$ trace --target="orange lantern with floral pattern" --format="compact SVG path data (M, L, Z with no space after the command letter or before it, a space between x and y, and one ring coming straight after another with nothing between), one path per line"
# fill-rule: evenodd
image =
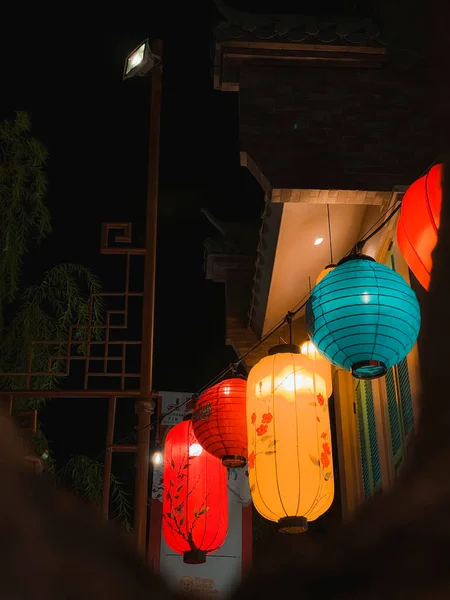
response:
M332 503L334 495L334 483L331 440L326 381L314 368L314 361L301 354L298 346L284 344L274 347L250 372L247 383L248 462L249 480L253 503L260 514L267 519L276 522L280 531L291 533L306 532L309 521L313 521L326 512Z

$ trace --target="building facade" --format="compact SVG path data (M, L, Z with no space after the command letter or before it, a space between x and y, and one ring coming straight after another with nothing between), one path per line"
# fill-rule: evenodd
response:
M298 16L271 16L237 13L220 1L223 18L215 33L214 62L214 87L218 92L239 94L240 165L249 169L263 190L265 199L258 244L253 253L248 250L232 254L211 243L206 247L206 277L225 284L227 299L227 341L241 358L259 339L265 341L244 360L249 369L284 335L283 328L270 337L271 330L291 311L302 305L324 265L342 259L368 232L372 232L400 199L406 188L436 160L436 150L427 135L427 75L420 60L406 52L393 59L378 27L368 20L322 20ZM333 402L335 431L334 448L339 476L341 517L348 518L365 498L388 489L404 463L419 414L419 354L416 346L404 361L389 371L386 377L370 382L356 382L349 373L334 368ZM399 272L414 288L418 287L395 243L396 216L364 246L364 252ZM300 311L294 323L294 343L302 343L307 337L304 314Z

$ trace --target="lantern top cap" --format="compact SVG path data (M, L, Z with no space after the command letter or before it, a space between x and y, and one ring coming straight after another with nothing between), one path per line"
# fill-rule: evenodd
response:
M362 254L352 254L350 255L345 257L339 261L337 266L339 266L343 264L352 260L364 260L374 262L376 262L375 259L368 255Z
M300 350L299 346L291 344L281 344L274 346L269 349L268 354L270 356L277 354L286 353L296 354L300 354Z

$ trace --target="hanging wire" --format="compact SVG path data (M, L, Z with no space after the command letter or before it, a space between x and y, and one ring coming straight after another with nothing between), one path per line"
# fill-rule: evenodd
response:
M334 264L333 257L332 240L331 227L330 212L330 208L329 204L326 205L327 209L328 228L329 236L330 256L330 264Z
M393 217L398 211L401 207L401 199L397 199L396 203L387 209L375 222L366 232L363 236L351 249L346 255L347 256L353 254L360 254L362 249L367 241L368 241L382 229ZM386 219L373 231L372 230L382 219Z
M289 343L291 346L293 342L292 339L292 329L293 313L289 311L288 312L286 316L286 323L288 324L289 332Z
M140 429L136 429L133 433L105 447L105 451L113 446L129 440L145 429L153 427L173 412L181 408L191 401L199 397L201 393L222 379L229 372L233 373L243 363L245 359L273 335L279 329L286 323L289 325L289 336L290 344L292 344L292 322L294 318L306 305L310 294L311 289L299 302L300 306L290 311L255 344L248 350L235 362L230 364L193 395L172 409L167 411ZM365 243L380 231L393 217L397 213L401 206L401 201L397 199L397 203L386 210L364 235L362 239L355 244L346 256L356 251L360 253ZM373 231L371 230L385 217L384 221ZM329 228L330 242L330 253L332 259L331 248L331 231Z

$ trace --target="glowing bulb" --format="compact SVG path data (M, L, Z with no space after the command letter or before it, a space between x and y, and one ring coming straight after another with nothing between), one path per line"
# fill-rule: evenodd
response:
M131 63L133 67L135 67L141 63L143 59L144 55L144 51L145 45L143 44L132 56L130 60Z
M364 292L361 296L362 301L365 303L369 303L371 298L370 299L370 295L366 292Z
M200 456L203 450L202 446L201 445L197 443L194 443L189 446L189 457L195 457Z
M154 466L160 466L163 462L163 456L161 452L159 451L158 451L153 454L152 459Z
M300 348L301 353L309 358L314 360L322 358L313 342L309 341L305 341Z
M314 242L315 247L316 246L321 244L323 242L323 238L321 237L317 238Z
M229 386L227 386L223 388L223 392L225 395L229 395L231 391L231 390Z
M142 63L144 59L145 49L145 43L143 43L132 55L127 58L126 69L126 76L135 68Z

